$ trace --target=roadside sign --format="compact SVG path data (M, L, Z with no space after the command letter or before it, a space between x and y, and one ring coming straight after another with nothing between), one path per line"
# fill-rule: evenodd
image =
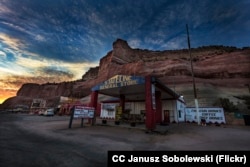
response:
M94 118L94 113L95 109L93 107L79 106L75 106L74 109L74 118Z
M204 120L205 118L206 122L216 123L226 123L225 119L224 112L223 108L215 107L201 107L203 108L199 108L199 117L200 121L202 117ZM197 121L196 110L196 108L194 107L188 107L185 109L186 115L186 121L192 122L193 121Z
M81 123L81 127L83 127L83 120L86 119L94 119L95 113L95 109L94 107L90 107L77 105L73 107L71 113L71 115L69 123L69 128L71 128L74 117L76 119L80 118L81 120L82 118Z

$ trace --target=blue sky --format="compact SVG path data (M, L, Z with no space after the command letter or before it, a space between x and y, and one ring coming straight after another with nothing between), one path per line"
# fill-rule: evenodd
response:
M211 45L235 46L239 48L249 46L250 40L250 0L155 0L0 0L0 68L1 76L0 80L1 94L0 101L8 96L13 96L23 83L30 82L39 83L69 81L82 78L81 77L89 67L93 67L98 65L99 59L106 55L108 51L112 50L112 43L118 38L126 40L132 48L137 48L155 50L167 50L187 48L186 25L189 24L189 29L191 41L191 47L195 47Z

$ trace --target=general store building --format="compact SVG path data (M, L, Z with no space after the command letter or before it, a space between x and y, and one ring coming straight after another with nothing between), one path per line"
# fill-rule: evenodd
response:
M160 80L155 77L151 76L145 76L147 77L139 76L117 75L103 82L98 84L91 89L92 90L89 106L93 107L98 108L98 94L106 95L113 98L103 101L101 101L101 107L96 115L103 119L108 119L113 118L117 120L124 121L140 121L146 124L145 125L146 129L151 130L155 129L157 124L164 123L181 122L185 122L185 103L182 97L162 83Z

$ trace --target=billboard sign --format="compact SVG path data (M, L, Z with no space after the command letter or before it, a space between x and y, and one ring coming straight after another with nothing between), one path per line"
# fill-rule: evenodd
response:
M74 113L73 117L76 118L94 118L94 114L95 108L91 107L81 106L75 106L74 109Z
M209 107L211 108L199 108L199 120L204 119L205 119L208 124L208 122L213 123L226 123L225 118L224 112L223 108ZM186 121L192 122L193 121L197 122L197 115L196 108L194 107L187 107L186 109L185 107Z

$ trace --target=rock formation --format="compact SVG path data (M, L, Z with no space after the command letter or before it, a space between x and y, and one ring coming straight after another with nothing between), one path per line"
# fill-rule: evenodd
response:
M82 81L88 81L86 80L96 79L98 75L99 67L97 66L98 67L90 68L82 77Z
M91 68L83 75L81 80L54 84L24 84L17 93L16 97L7 100L3 105L4 106L13 104L9 101L13 101L19 97L34 98L40 97L45 98L61 96L66 96L83 97L89 94L91 87L118 74L143 76L152 75L157 77L168 86L184 96L188 105L193 107L193 93L192 80L189 55L187 49L179 50L155 51L136 49L132 49L123 39L117 39L113 44L113 50L108 53L100 60L99 67L95 67ZM227 97L235 103L243 103L243 101L235 97L244 96L249 96L250 92L247 86L250 84L250 48L239 49L234 47L213 46L191 49L193 60L194 72L200 106L212 106L215 101L220 97Z

